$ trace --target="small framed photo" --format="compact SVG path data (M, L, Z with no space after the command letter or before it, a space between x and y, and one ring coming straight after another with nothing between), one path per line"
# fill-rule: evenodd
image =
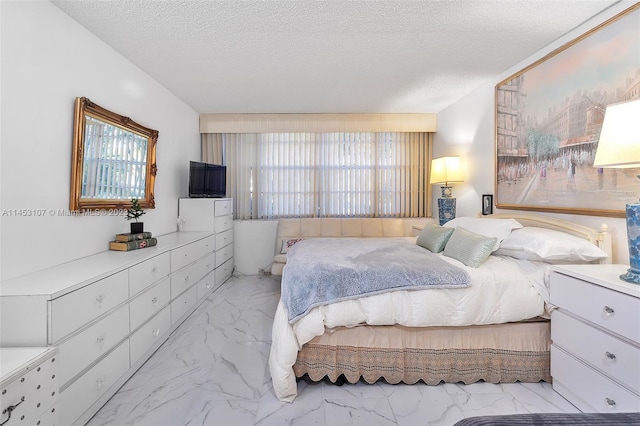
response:
M493 212L493 195L491 194L483 194L482 197L482 214L485 215L491 215Z

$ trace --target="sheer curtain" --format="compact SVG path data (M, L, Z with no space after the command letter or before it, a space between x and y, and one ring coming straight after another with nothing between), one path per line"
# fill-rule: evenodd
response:
M430 192L427 177L431 154L431 132L324 132L320 133L236 133L220 134L207 140L220 140L218 152L223 151L228 171L227 182L227 194L234 199L236 219L266 219L286 217L421 217L430 215ZM203 161L213 162L212 150L204 148L205 139L203 134Z

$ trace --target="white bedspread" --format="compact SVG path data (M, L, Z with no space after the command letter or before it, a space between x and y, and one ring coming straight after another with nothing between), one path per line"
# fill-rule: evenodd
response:
M451 289L406 290L369 296L360 299L343 301L329 305L316 307L294 324L290 324L281 300L278 305L273 324L271 349L269 362L272 381L277 397L283 401L293 402L297 394L296 378L293 369L300 347L316 336L323 334L326 328L341 326L355 326L360 324L381 325L399 324L411 327L434 326L455 326L491 324L519 321L539 316L544 314L544 301L538 290L545 287L544 279L548 272L540 263L517 260L500 256L492 256L478 268L467 267L457 260L440 255L445 260L466 270L471 278L471 287ZM540 267L534 268L534 263Z

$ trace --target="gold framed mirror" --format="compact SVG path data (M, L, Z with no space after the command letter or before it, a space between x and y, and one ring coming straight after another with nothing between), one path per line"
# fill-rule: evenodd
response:
M70 211L78 211L96 209L121 209L131 207L131 198L138 198L142 208L155 208L154 191L155 176L157 172L156 159L156 150L158 131L143 126L130 119L101 107L84 97L77 97L75 102L70 203Z

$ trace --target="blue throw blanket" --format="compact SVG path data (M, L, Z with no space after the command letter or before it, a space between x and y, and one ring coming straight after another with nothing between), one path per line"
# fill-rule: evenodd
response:
M470 285L469 278L466 272L460 268L452 265L425 249L406 239L398 238L320 238L304 240L294 245L288 252L282 279L282 298L289 317L289 323L293 323L305 315L314 307L340 301L397 290L405 290L466 287Z

